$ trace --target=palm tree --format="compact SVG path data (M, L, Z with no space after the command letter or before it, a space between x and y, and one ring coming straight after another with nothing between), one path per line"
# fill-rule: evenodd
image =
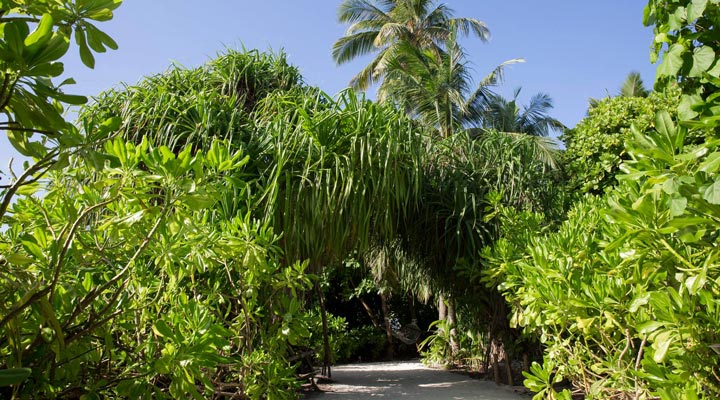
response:
M436 53L430 50L418 50L407 44L397 45L398 55L388 62L388 71L383 82L378 90L378 101L392 101L404 108L408 113L423 122L424 126L436 129L442 137L446 138L459 129L482 117L478 112L494 95L491 88L502 81L505 66L525 61L521 59L509 60L499 65L479 83L475 89L471 88L472 80L465 52L457 42L456 32L451 32L446 42L444 52Z
M619 94L620 97L647 97L650 92L645 88L644 83L639 72L633 71L628 74L628 75L622 85Z
M560 121L549 116L548 112L553 108L552 100L546 93L539 93L533 96L527 106L520 107L517 100L521 90L519 87L514 93L513 98L509 100L497 95L484 104L484 108L480 112L483 130L495 130L500 132L526 134L532 136L546 137L552 131L559 131L567 129Z
M452 18L453 11L444 4L436 5L434 0L344 0L339 9L339 21L350 25L345 35L334 43L332 55L339 65L363 55L378 52L374 60L351 80L351 86L365 91L369 86L383 78L391 69L388 65L409 47L422 52L428 51L437 56L445 52L443 46L454 30L466 36L473 34L483 41L489 39L489 30L483 22L470 18Z
M639 97L644 98L649 96L650 92L646 87L641 77L640 73L636 71L632 71L627 76L623 82L617 95L619 97ZM591 98L589 100L589 108L591 109L596 107L603 99ZM604 98L610 98L609 94Z

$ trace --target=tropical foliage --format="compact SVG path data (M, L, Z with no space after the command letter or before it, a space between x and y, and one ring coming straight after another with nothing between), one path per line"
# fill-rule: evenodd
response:
M624 98L639 97L644 98L649 96L651 92L646 87L639 72L633 71L628 74L622 83L618 92L617 93L617 97L626 97ZM590 109L598 106L602 100L609 98L611 96L608 96L604 99L590 98L589 103Z
M621 162L628 159L624 146L626 142L633 139L632 128L645 133L652 131L656 112L665 110L675 117L680 94L676 89L665 92L653 92L647 98L635 97L617 97L604 99L588 111L588 115L573 128L564 131L561 137L565 143L564 164L570 189L582 193L602 194L606 189L617 184L615 176L618 172Z
M717 12L717 5L709 2L650 2L646 10L645 23L656 23L657 52L664 52L655 89L671 90L678 81L682 94L678 111L679 126L668 111L657 111L650 126L638 123L631 127L624 141L623 160L615 182L609 184L603 197L587 196L576 204L559 230L538 236L516 235L517 226L525 226L528 232L538 232L544 225L537 216L503 211L504 237L485 253L490 267L485 274L485 281L498 286L512 307L512 322L538 336L546 348L543 365L535 364L526 375L525 385L537 392L536 398L571 398L571 391L557 386L564 381L572 385L573 391L591 398L646 398L681 399L718 398L720 388L716 336L718 313L717 213L718 149L711 130L717 126L713 108L713 67L716 63L708 26L708 19ZM692 57L675 58L691 46ZM698 102L688 110L688 101ZM712 61L702 58L712 53ZM661 43L670 43L665 51Z
M297 397L297 373L303 354L316 354L328 376L330 363L369 354L390 357L404 344L422 340L422 354L429 363L471 366L493 374L496 382L516 383L521 359L526 385L541 399L708 399L720 397L719 310L720 156L716 94L720 81L714 22L720 6L703 0L649 1L644 22L655 27L654 57L662 56L654 92L647 94L638 75L631 74L617 97L600 101L574 129L564 131L565 152L558 150L547 134L565 127L550 115L552 99L539 93L525 106L491 92L501 81L505 62L476 85L458 37L471 34L487 40L487 27L475 18L453 18L450 8L426 0L343 1L339 19L352 25L333 50L337 62L376 52L376 57L352 82L361 89L381 80L376 103L348 89L333 97L305 84L283 54L228 50L199 68L172 67L135 85L102 93L70 124L62 117L66 106L86 102L52 81L64 71L60 60L75 39L83 63L92 68L95 55L118 46L94 24L111 18L120 1L18 2L7 2L0 14L0 63L3 67L0 109L11 145L34 162L2 188L0 248L0 392L2 398L220 398L285 399ZM430 324L428 314L436 310L440 318Z
M333 57L340 65L362 55L378 52L373 61L352 79L351 86L364 90L396 68L388 66L396 61L396 56L404 54L408 47L421 52L428 51L438 57L445 52L444 43L452 35L460 33L466 35L472 34L485 42L489 37L489 31L483 22L472 18L454 18L452 9L445 5L431 0L402 0L380 1L346 0L339 7L338 18L340 22L350 24L345 36L336 41L333 47Z
M546 93L539 93L531 97L529 104L521 108L518 104L518 97L520 93L519 87L514 93L512 101L497 95L493 95L480 105L480 120L483 128L508 133L512 133L546 137L553 131L562 131L567 128L558 120L548 115L553 107L552 99Z

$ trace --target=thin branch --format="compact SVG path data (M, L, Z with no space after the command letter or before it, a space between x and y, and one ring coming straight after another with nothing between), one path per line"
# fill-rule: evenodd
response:
M59 154L59 149L55 149L49 153L42 159L32 166L28 168L8 190L4 195L3 201L0 205L0 219L2 219L5 214L13 196L14 196L20 187L24 185L27 178L37 173L41 173L34 179L36 180L43 176L54 162L54 158Z
M6 122L4 123L0 123L0 130L5 130L23 132L29 132L42 134L47 135L56 135L59 133L55 131L43 130L30 128L14 127L12 122Z
M95 210L115 201L116 198L112 198L93 205L85 209L81 214L74 222L70 230L67 234L65 242L63 245L55 263L53 279L49 287L51 291L49 300L52 304L54 293L54 288L59 280L60 274L64 259L74 238L75 233L80 224L85 218L88 215Z

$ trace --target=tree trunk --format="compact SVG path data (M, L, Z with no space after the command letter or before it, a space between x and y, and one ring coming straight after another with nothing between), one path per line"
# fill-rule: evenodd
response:
M316 290L317 292L321 310L321 315L323 334L324 354L322 371L322 375L326 376L327 378L331 378L331 350L328 325L325 305L324 300L324 295L319 285L316 285Z
M410 298L410 306L411 322L417 324L417 312L415 304L415 297L411 293Z
M447 306L446 306L444 297L442 294L438 295L438 320L446 320L447 316Z
M454 362L457 355L459 351L459 345L456 339L457 333L456 322L455 302L453 297L449 295L447 303L447 320L449 332L449 339L451 356L451 360Z
M365 310L371 321L374 327L383 329L379 321L375 315L375 314L371 308L365 301L362 297L358 297L359 300L361 304Z
M504 343L502 345L503 358L504 356L505 361L507 380L508 385L513 386L514 384L512 368L511 361L509 357L506 349Z
M499 356L500 352L496 341L494 339L491 344L492 364L494 380L497 385L502 385L500 370L499 365Z
M381 304L385 326L386 334L386 358L389 360L393 360L394 353L393 348L393 340L392 327L390 318L390 314L388 304L388 297L384 292L380 294Z
M529 372L530 368L530 363L528 354L526 352L524 353L523 354L523 370Z

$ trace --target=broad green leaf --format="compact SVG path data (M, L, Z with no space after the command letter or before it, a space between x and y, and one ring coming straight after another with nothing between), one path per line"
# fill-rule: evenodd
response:
M28 76L37 76L56 77L60 75L64 72L64 66L62 63L54 62L46 63L40 64L31 68L26 74Z
M717 179L713 184L706 188L703 192L703 198L707 201L712 204L720 204L720 179Z
M208 195L198 194L193 194L185 196L181 201L186 204L191 210L196 211L200 211L208 208L215 204L217 200Z
M705 11L708 1L709 0L692 0L691 4L688 6L687 13L687 17L688 21L694 21L702 16Z
M23 240L22 243L26 250L35 257L39 259L43 259L46 257L45 256L42 249L39 245L32 241L28 240Z
M71 105L82 105L86 104L88 100L86 96L76 95L71 95L60 93L54 96L58 100Z
M687 198L682 196L678 195L676 196L672 196L668 201L668 205L670 212L671 216L675 217L683 214L684 213L688 203Z
M55 357L58 361L63 355L65 344L65 336L61 326L57 318L56 314L47 297L42 296L39 301L40 311L42 315L52 328L55 333L55 344L57 345Z
M117 50L118 46L116 42L108 35L93 25L93 24L87 23L84 25L87 32L88 41L92 38L92 40L98 42L102 45L113 50Z
M35 65L39 65L56 61L66 54L69 48L70 44L69 38L62 35L55 34L38 52L33 55L29 61Z
M52 29L54 22L53 17L49 14L44 14L41 19L35 30L31 34L26 37L23 44L27 47L29 52L34 53L38 47L42 45L49 40L52 35Z
M674 13L670 14L668 20L668 26L669 30L673 31L681 29L684 25L687 19L687 9L681 6L676 8Z
M31 368L11 368L7 369L0 369L0 387L4 387L8 386L15 385L22 382L29 377L32 372Z
M152 328L155 333L160 336L168 338L173 338L174 336L172 329L166 324L164 320L159 319L153 324Z
M22 254L14 253L10 253L5 256L6 259L9 263L17 265L26 265L31 263L35 260Z
M4 40L7 45L8 50L18 59L22 57L25 49L24 40L29 33L29 29L26 23L21 21L12 21L4 25Z
M692 59L693 61L691 69L688 76L693 77L700 77L704 72L708 70L715 60L715 53L710 46L706 46L694 48Z
M649 334L664 326L664 324L660 322L656 321L647 321L642 323L637 326L637 331L642 334Z
M656 335L652 344L652 347L655 351L653 356L653 360L658 363L663 362L672 341L670 331L662 331Z
M86 272L82 283L83 288L88 292L91 290L94 285L94 281L91 273L90 272Z
M93 55L89 47L86 39L85 32L82 28L78 27L75 30L75 36L76 42L79 47L79 51L81 60L87 67L93 69L95 65L95 60Z
M701 163L698 169L700 171L708 173L712 173L717 172L720 167L720 152L713 152L707 156L705 160Z
M674 153L674 147L676 132L676 128L669 113L665 110L661 110L655 114L655 127L660 134L664 137L665 146L664 150L670 153Z
M682 57L686 50L682 45L676 43L672 45L664 55L661 65L657 68L657 76L660 77L665 76L676 77L683 65L683 61Z

